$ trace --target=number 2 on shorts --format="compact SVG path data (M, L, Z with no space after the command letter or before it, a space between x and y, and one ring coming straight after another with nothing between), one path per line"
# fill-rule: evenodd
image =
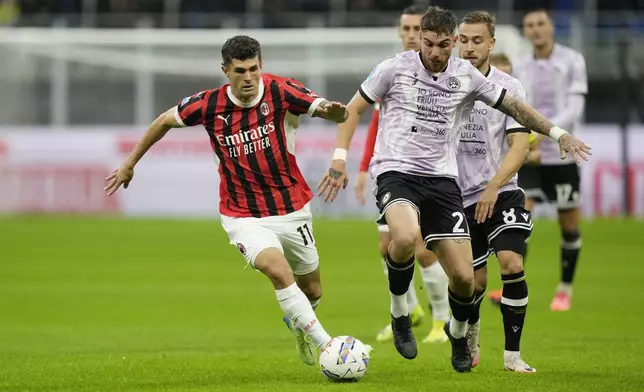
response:
M308 226L308 223L305 224L297 228L297 230L300 234L302 237L302 241L303 239L304 246L308 246L309 242L314 243L314 238L313 240L312 234ZM307 239L307 235L308 233L308 237Z
M455 224L453 228L453 233L465 233L465 229L461 227L464 220L464 218L463 213L457 211L452 214L452 216L457 218L457 222Z

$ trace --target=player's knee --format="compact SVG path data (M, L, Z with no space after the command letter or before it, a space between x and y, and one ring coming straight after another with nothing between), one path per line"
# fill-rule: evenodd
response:
M415 248L417 238L419 234L417 230L406 229L408 230L399 230L396 234L392 233L392 241L394 245L400 252L409 253L413 253Z
M523 259L521 255L513 251L500 251L496 253L500 264L501 273L505 275L511 274L515 274L520 272L524 270L523 263Z
M275 248L275 252L262 251L255 261L255 268L267 276L273 283L276 288L288 287L295 282L294 274L290 266L282 254Z
M474 271L470 268L460 269L453 274L451 278L452 284L462 290L473 288L474 284Z
M560 210L558 213L558 219L560 227L563 232L572 232L578 230L579 222L579 208L573 208L566 210Z

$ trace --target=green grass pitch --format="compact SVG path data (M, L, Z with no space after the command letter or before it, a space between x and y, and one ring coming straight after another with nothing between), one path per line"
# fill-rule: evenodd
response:
M244 265L242 257L230 245L218 221L132 220L112 218L18 217L0 219L0 391L407 391L628 391L644 389L644 324L642 280L644 276L642 222L626 220L599 220L584 223L582 229L584 245L575 286L572 312L553 314L548 309L559 274L559 234L555 222L537 221L527 264L530 301L522 350L525 359L538 370L537 374L510 374L502 371L502 325L499 310L486 301L482 307L481 363L471 374L456 374L449 364L449 345L425 345L419 342L429 329L428 322L416 329L420 355L412 362L399 357L391 343L377 344L374 336L388 320L388 292L376 249L377 233L372 221L316 221L314 231L321 256L324 296L317 314L331 335L351 334L376 348L366 378L355 384L334 384L325 380L316 367L306 367L299 359L268 280ZM490 289L500 286L495 258L490 260ZM424 290L419 290L422 302L426 303Z

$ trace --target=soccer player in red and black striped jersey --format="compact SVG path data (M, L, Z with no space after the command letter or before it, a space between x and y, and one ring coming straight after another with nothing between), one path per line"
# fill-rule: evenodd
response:
M126 188L132 179L134 166L151 146L173 128L201 125L205 128L217 159L220 178L220 209L222 225L227 233L231 244L236 246L249 264L266 275L273 283L278 301L285 315L284 320L295 336L300 357L306 364L313 365L317 361L316 348L323 348L331 339L313 312L321 298L321 287L318 267L319 259L313 235L312 217L309 205L312 193L297 165L294 153L295 137L300 115L306 114L339 123L347 119L346 107L340 103L326 101L295 80L262 73L261 46L255 39L247 36L236 36L226 41L222 48L222 69L231 83L215 89L203 91L185 98L154 121L126 162L107 179L106 191L112 195L122 184Z

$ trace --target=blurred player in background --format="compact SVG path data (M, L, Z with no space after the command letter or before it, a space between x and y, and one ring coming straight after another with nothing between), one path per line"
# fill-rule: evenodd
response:
M523 330L528 301L528 289L522 258L526 239L530 236L533 225L530 214L525 208L525 196L517 182L517 172L524 162L529 149L529 130L501 112L489 108L481 102L477 102L462 129L458 153L458 183L463 193L465 213L470 230L475 275L474 308L468 322L469 326L467 336L473 366L477 366L479 359L480 309L487 283L487 259L494 251L499 261L503 285L501 305L505 336L504 368L509 371L520 372L536 372L520 356L520 341ZM526 98L524 89L518 80L490 65L490 54L495 45L495 17L486 11L476 11L463 16L459 31L459 56L467 60L489 80L506 89L508 94L523 102Z
M502 111L530 129L557 139L563 156L568 151L577 159L585 159L590 148L553 124L532 108L507 94L507 90L491 82L466 60L451 56L456 40L457 19L453 12L432 5L421 19L421 50L403 52L380 63L362 84L348 105L349 119L339 126L336 146L331 165L318 185L319 194L324 195L326 201L333 201L346 182L346 159L349 145L362 113L377 101L381 103L379 132L370 171L377 184L374 191L381 216L380 221L389 225L392 239L387 254L388 275L391 304L390 308L394 345L401 356L410 360L417 356L417 345L412 331L406 293L413 276L415 245L420 232L427 248L434 251L449 278L448 294L452 315L444 330L450 340L452 351L451 362L455 371L468 373L473 365L467 339L468 321L474 310L474 274L469 229L465 216L461 191L455 179L458 175L457 155L462 126L477 100Z
M574 133L580 128L588 87L585 60L582 54L567 47L555 43L553 22L545 10L534 10L525 14L523 21L524 34L532 42L533 52L516 64L515 75L523 84L526 89L529 103L547 117ZM564 160L560 160L557 145L549 140L544 140L540 145L540 165L535 167L526 166L527 172L522 173L521 184L532 198L537 193L542 193L548 201L556 204L558 211L558 219L562 234L561 253L561 279L551 305L552 311L567 311L571 308L572 285L582 243L579 229L580 213L580 175L578 165L569 157Z
M544 137L534 132L531 132L529 137L530 149L526 157L526 159L518 174L518 179L519 187L523 188L522 184L522 180L525 176L523 173L528 170L531 170L533 165L538 164L540 157L540 152L538 146L540 141L544 139ZM490 65L507 74L512 75L513 71L511 62L507 55L503 53L494 53L490 55ZM488 298L495 304L500 305L502 296L502 289L490 291ZM534 201L527 192L524 192L526 196L525 209L532 212L534 205ZM524 251L523 260L524 266L527 247L529 237L526 241L526 250Z
M429 305L433 318L432 329L423 342L428 343L448 341L448 339L443 330L444 325L450 319L449 306L447 295L447 276L438 262L434 253L426 249L420 235L416 244L415 255L416 259L420 265L421 276L429 299ZM364 151L354 189L357 198L361 204L365 203L365 190L368 179L368 172L378 132L379 118L379 103L376 102L370 123ZM398 32L403 44L405 51L420 49L420 21L427 8L423 6L411 6L404 9L400 18ZM420 325L424 316L423 309L419 302L416 292L413 278L407 294L408 307L411 311L410 315L412 326ZM385 274L387 276L386 256L391 240L388 225L378 225L379 237L379 247ZM377 341L387 341L393 338L391 323L377 334Z
M222 48L222 69L231 83L218 88L201 92L181 100L178 105L161 114L151 125L128 159L107 180L106 190L111 196L122 184L126 189L133 177L135 166L145 153L171 129L200 125L206 129L217 160L220 179L220 209L222 225L229 237L231 244L236 246L248 264L265 274L271 280L279 303L285 315L285 320L295 336L300 357L308 366L317 363L316 347L323 348L331 339L317 318L314 311L322 295L318 265L319 259L313 235L312 218L309 203L313 196L297 165L294 153L294 138L300 115L306 114L338 123L345 121L347 116L346 107L339 103L325 101L295 80L262 73L261 45L253 38L246 36L236 36L226 41Z

